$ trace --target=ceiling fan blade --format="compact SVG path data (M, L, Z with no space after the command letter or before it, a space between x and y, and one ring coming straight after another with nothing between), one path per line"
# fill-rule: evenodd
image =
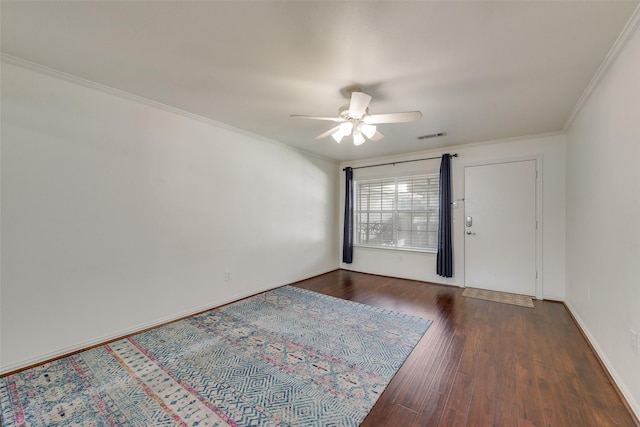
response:
M366 94L362 92L352 92L351 96L351 100L349 106L349 116L358 119L363 117L371 100L371 96Z
M384 138L384 136L381 132L377 131L376 132L370 139L372 141L377 141L383 138Z
M321 139L329 136L334 133L340 129L340 125L337 126L331 129L316 137L315 139Z
M422 119L422 113L419 111L410 111L412 112L393 113L381 114L369 115L364 118L364 122L370 124L376 124L395 123L416 121Z
M344 119L337 117L323 117L313 116L301 115L293 114L289 117L317 120L329 121L338 122L342 122L345 120Z

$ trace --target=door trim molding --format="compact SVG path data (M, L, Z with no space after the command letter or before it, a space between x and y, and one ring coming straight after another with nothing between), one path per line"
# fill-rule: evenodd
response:
M529 155L482 160L467 162L459 162L462 174L462 193L464 198L466 194L465 184L465 171L467 167L481 166L535 160L536 177L535 200L536 205L535 211L537 226L535 244L535 264L537 275L535 282L535 299L543 299L544 280L543 269L543 186L543 154L537 154L535 155ZM466 242L462 233L461 238L463 250L459 253L462 258L463 274L462 287L465 287L466 281L466 263L464 246ZM462 214L456 218L457 227L464 232L464 209Z

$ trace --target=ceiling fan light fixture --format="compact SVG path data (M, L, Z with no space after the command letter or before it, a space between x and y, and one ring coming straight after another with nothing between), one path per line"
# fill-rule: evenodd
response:
M339 144L345 135L340 129L332 134L331 135L334 140Z
M358 127L362 134L364 134L367 138L371 139L376 133L376 126L374 125L364 123L360 123Z
M357 146L363 144L365 141L365 139L359 129L356 129L353 134L353 144Z
M353 123L351 122L344 122L340 124L340 133L341 131L343 135L346 136L350 135L353 129Z

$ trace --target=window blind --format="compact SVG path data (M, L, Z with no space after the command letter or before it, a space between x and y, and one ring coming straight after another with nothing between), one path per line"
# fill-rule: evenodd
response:
M435 252L437 248L439 192L439 183L438 174L364 180L356 181L355 190L356 211L355 220L356 245L366 246L405 249Z

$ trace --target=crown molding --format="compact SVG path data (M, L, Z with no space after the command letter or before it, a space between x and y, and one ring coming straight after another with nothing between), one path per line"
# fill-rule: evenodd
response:
M88 88L100 91L114 96L168 112L220 128L287 149L306 156L329 162L336 165L339 163L336 160L289 145L218 121L165 104L105 85L68 73L39 64L8 54L0 52L0 62L13 65L63 80Z
M367 166L372 164L399 161L414 160L430 156L440 156L446 153L452 153L458 150L463 151L470 148L503 144L521 141L527 141L565 135L565 131L556 131L534 134L491 140L453 145L425 150L386 156L381 156L373 158L341 161L339 165L341 169L348 166L355 167Z
M587 101L590 96L594 91L610 67L620 54L628 42L640 27L640 5L639 3L629 19L603 61L575 105L563 127L563 131L566 132L579 112Z

